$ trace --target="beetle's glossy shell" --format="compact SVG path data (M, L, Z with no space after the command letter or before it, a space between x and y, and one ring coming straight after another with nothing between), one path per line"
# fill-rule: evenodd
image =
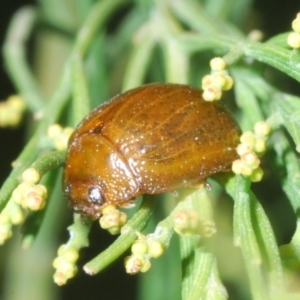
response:
M231 114L220 101L207 102L202 99L202 91L185 85L158 83L144 86L131 90L119 95L92 111L80 124L70 139L64 174L64 188L71 205L75 210L88 215L95 219L100 216L99 208L108 203L124 206L141 194L157 194L183 187L196 185L212 174L229 169L231 162L237 158L236 147L239 142L240 130Z

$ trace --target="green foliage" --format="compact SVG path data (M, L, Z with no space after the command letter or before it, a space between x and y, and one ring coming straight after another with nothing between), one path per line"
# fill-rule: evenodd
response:
M92 275L101 271L125 252L137 238L136 233L144 230L149 219L153 219L146 231L152 231L165 250L164 257L150 261L154 265L146 274L139 275L139 299L152 299L155 291L155 299L262 299L295 299L300 296L300 289L290 290L290 283L298 280L300 258L299 211L300 203L299 164L300 140L300 98L283 90L281 82L288 82L289 78L300 81L299 50L290 48L286 42L289 33L282 33L264 42L253 40L242 31L243 23L250 15L252 2L248 0L231 1L221 0L145 0L59 1L39 0L35 7L24 7L15 14L8 30L3 52L7 71L18 92L24 100L30 113L40 120L29 122L29 130L35 126L34 132L15 162L14 167L0 191L0 210L6 208L25 168L32 166L45 175L43 181L48 187L48 203L44 211L29 214L23 228L23 247L29 247L36 240L35 251L44 250L43 244L47 244L50 253L47 261L49 270L57 248L57 235L66 228L66 223L56 224L59 216L72 213L64 209L59 175L56 169L63 165L64 151L55 152L47 136L48 125L59 123L65 126L75 126L94 107L119 92L150 82L160 81L192 84L201 88L201 79L209 70L209 60L216 56L222 56L226 62L228 71L235 81L233 91L223 95L243 130L251 130L257 121L266 120L271 127L271 134L267 144L267 151L262 159L265 178L258 186L242 175L226 174L215 176L210 193L203 187L188 194L180 194L181 203L172 205L173 201L170 196L164 197L158 221L156 211L151 217L156 201L148 196L129 221L123 233L105 250L84 265L85 272ZM291 242L282 246L278 243L269 218L265 211L273 202L266 202L264 188L265 182L278 183L292 209L292 214L283 216L281 227L285 226L285 218L290 218L297 221L294 235L284 239ZM184 210L194 211L199 214L204 227L204 233L179 236L179 243L173 242L176 214ZM67 244L77 250L87 246L90 226L80 226L77 215L70 228L71 238ZM47 283L27 286L39 296L25 297L29 299L44 299L53 297L53 287ZM35 61L35 70L26 59L27 43L30 38L34 39L40 58ZM235 246L243 260L232 257L232 277L228 276L231 272L222 270L222 265ZM224 231L218 220L214 223L213 213L230 220L228 232ZM36 277L37 282L52 281L48 271ZM220 256L215 246L224 239L224 252ZM59 66L52 70L48 61L54 62L59 54ZM233 216L229 210L219 211L224 203L233 207ZM43 37L54 47L49 50L42 43ZM13 289L21 294L21 283L17 281ZM22 266L19 271L30 276L30 270ZM34 256L30 260L34 266ZM216 225L217 233L213 235Z

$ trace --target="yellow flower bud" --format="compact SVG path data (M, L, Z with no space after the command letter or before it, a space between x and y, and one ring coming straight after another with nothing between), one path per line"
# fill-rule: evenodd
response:
M236 159L238 160L233 161L232 166L232 171L236 174L241 174L242 172L242 168L243 170L244 165L241 159Z
M73 248L69 248L67 251L66 250L62 256L64 260L70 263L74 263L73 264L78 260L79 256L79 254L77 250Z
M33 183L37 183L40 179L41 177L37 170L33 168L27 168L22 174L22 180L26 182Z
M58 269L63 262L63 258L59 256L57 257L53 260L52 265L55 269Z
M288 36L287 40L287 44L291 47L296 49L300 48L300 34L296 32L291 32Z
M253 30L251 30L248 35L248 38L250 41L257 42L261 41L263 39L264 35L262 31L255 29Z
M131 247L131 252L134 254L143 254L147 253L148 247L147 243L144 241L142 241L138 240L134 242Z
M24 215L20 207L19 206L17 211L16 208L14 212L11 216L11 222L13 225L17 225L21 224L24 220Z
M260 154L264 152L265 152L266 148L266 143L264 139L262 138L257 138L254 146L254 150L255 152Z
M45 199L47 196L47 190L46 186L45 186L41 184L38 184L33 187L33 188L36 193Z
M64 134L60 134L60 135L56 137L53 139L54 145L57 150L62 151L67 149L68 139L67 139L62 135Z
M66 144L66 146L70 137L74 131L74 128L70 127L65 127L62 132L62 135L65 141Z
M223 88L226 84L226 78L224 74L220 72L216 74L215 74L211 77L213 77L213 84L218 87L219 87L219 89L223 90Z
M256 140L253 133L251 131L247 131L243 133L240 138L241 143L244 143L251 146L255 146L254 145L256 141Z
M265 136L269 135L271 129L270 128L269 124L264 121L260 121L256 123L254 127L254 131L257 135L261 136Z
M247 153L252 152L253 148L251 145L243 143L242 143L238 145L236 149L236 150L239 155L240 156L241 156Z
M67 279L63 272L58 271L56 272L55 273L53 277L54 282L59 286L61 286L65 284L66 284L67 280Z
M190 211L179 211L174 217L174 230L179 234L187 236L197 233L197 228L199 224L199 218L198 213L192 210L188 210Z
M241 174L247 177L251 176L253 171L253 168L251 166L243 164L241 171Z
M163 244L159 241L155 240L150 242L149 243L148 248L148 252L153 258L157 258L161 256L163 254L164 250Z
M250 177L251 181L256 182L262 181L261 180L262 178L264 173L262 169L259 166L257 169L253 170L253 171Z
M18 204L21 204L23 200L24 196L25 193L32 188L33 184L28 182L22 182L16 187L12 194L12 200Z
M120 233L120 231L121 227L125 224L127 220L127 216L125 213L118 210L115 207L107 205L102 211L103 215L102 216L99 220L100 227L104 229L106 229L113 235Z
M32 192L29 192L24 199L22 206L30 210L35 211L43 209L45 205L45 201L44 201L43 197L42 197L36 193Z
M233 78L231 76L227 75L225 77L225 83L222 88L222 90L227 91L231 89L232 89L234 82Z
M10 217L7 213L3 212L0 214L0 224L9 224L10 222Z
M208 87L212 85L213 81L212 80L212 76L210 75L205 75L202 79L202 89L204 90L208 88Z
M111 204L109 204L105 205L101 210L101 213L104 214L109 214L112 210L116 210L116 206Z
M222 91L218 88L212 85L213 86L210 86L206 89L204 91L202 95L203 99L206 101L211 101L218 100L220 99L222 95Z
M145 273L145 269L149 270L150 265L146 262L150 260L148 260L142 255L132 255L130 256L125 258L125 268L127 273L130 274L136 274L139 272L140 272L144 265L146 265L144 269L143 270Z
M149 260L145 260L145 261L140 270L140 272L144 273L148 271L151 267L151 262Z
M226 63L224 59L220 57L217 57L213 58L210 62L210 66L213 72L214 71L220 71L225 69L226 67Z
M60 135L63 129L59 124L53 124L48 127L47 135L51 138L54 138Z
M242 162L248 166L249 166L253 169L257 168L259 166L260 162L260 161L257 156L254 152L249 152L251 153L246 153L243 155L241 157Z
M217 232L216 225L213 221L209 220L204 220L200 222L200 232L201 236L207 237L207 238L212 236L213 235Z
M293 20L292 24L292 28L295 32L300 33L300 17L297 16L296 19Z
M58 249L57 254L58 252L58 256L61 256L67 251L68 247L66 244L62 244Z

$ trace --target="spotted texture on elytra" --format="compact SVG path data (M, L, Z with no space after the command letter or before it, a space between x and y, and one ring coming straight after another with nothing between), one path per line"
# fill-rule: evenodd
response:
M235 149L239 142L240 130L232 116L225 106L220 102L207 102L203 100L201 91L187 85L158 83L142 86L118 95L106 103L96 108L80 123L70 139L63 177L64 189L71 205L75 210L96 219L100 216L100 208L109 203L127 207L132 205L132 201L140 194L156 194L174 190L178 188L197 185L205 178L212 174L229 169L232 162L238 157Z

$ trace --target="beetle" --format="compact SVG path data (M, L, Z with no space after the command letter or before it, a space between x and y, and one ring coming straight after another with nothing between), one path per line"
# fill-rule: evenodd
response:
M203 100L201 90L187 85L163 83L155 83L135 88L117 96L96 108L84 118L70 138L64 169L63 182L64 192L75 211L89 216L93 219L99 218L101 214L101 208L108 204L129 207L134 205L134 199L141 194L157 194L175 190L184 187L196 186L209 176L218 172L229 170L232 162L238 158L235 147L239 144L240 129L229 110L220 101L208 102Z

